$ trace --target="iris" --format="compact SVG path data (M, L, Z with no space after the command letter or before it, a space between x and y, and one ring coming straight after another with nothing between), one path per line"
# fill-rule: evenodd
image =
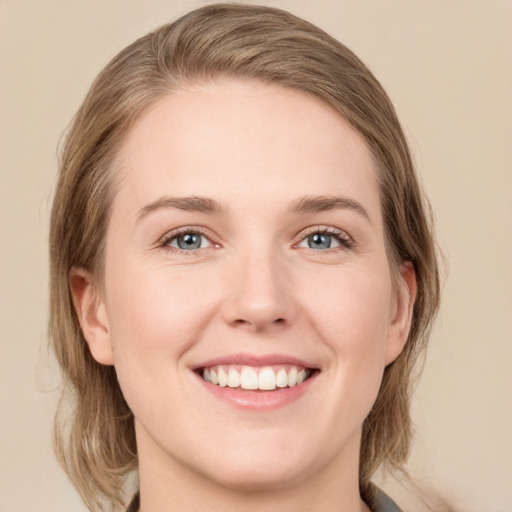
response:
M307 239L308 245L309 248L318 249L327 249L331 247L332 240L332 236L324 233L314 233L316 234L309 235Z

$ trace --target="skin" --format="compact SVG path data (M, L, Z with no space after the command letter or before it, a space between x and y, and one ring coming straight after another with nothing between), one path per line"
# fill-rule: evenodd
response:
M115 366L125 398L134 413L140 466L141 510L145 512L184 510L276 510L285 511L366 510L357 490L361 426L376 398L384 368L399 355L407 338L415 292L414 268L406 262L399 268L404 279L394 287L386 251L379 195L372 158L363 138L329 106L297 91L258 83L224 80L176 92L158 101L137 120L125 143L118 161L119 182L107 235L104 283L100 294L92 284L92 277L84 269L74 268L69 277L77 311L92 354L99 363ZM302 359L319 370L302 397L274 410L247 410L215 398L192 370L202 362L236 353L264 356L273 353ZM222 206L219 212L193 211L162 205L161 198L206 197ZM312 211L289 211L304 196L350 199L350 206ZM179 228L202 232L202 248L181 251L172 236ZM309 234L326 231L332 244L329 250L310 246ZM349 247L337 242L336 235L350 241Z

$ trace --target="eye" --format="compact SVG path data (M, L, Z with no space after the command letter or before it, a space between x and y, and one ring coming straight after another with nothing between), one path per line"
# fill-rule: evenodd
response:
M213 243L203 234L193 231L186 231L168 236L163 242L162 245L166 247L187 251L194 251L203 248L212 247Z
M342 231L336 230L317 229L315 232L309 234L301 240L297 247L305 248L322 251L343 247L350 248L352 244L350 237Z
M332 235L325 233L315 233L307 236L299 245L299 247L307 247L311 249L316 249L323 250L332 248L337 247L341 245L339 241Z

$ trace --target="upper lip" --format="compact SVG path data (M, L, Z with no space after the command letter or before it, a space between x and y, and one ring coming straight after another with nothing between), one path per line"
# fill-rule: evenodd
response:
M288 364L311 369L318 369L312 363L302 359L282 354L257 355L242 353L229 354L231 355L221 356L207 360L193 366L193 370L220 365L230 365L253 366L268 366L284 364Z

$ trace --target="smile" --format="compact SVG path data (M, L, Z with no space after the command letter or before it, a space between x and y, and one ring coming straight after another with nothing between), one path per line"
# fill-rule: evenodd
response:
M200 369L199 373L205 381L220 387L227 387L235 389L250 390L272 391L277 389L290 388L300 385L311 376L312 370L299 366L289 364L287 365L263 366L217 365Z
M279 354L255 355L239 353L219 357L208 361L204 361L192 369L202 387L208 394L223 402L240 409L248 411L268 411L284 408L300 400L315 384L322 370L308 361L298 359L289 355Z

